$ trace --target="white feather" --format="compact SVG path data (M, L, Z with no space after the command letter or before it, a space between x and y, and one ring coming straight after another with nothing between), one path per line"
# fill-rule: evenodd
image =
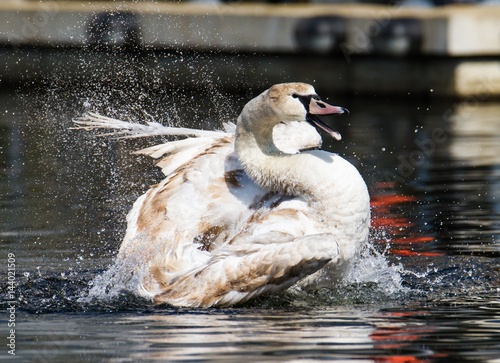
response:
M123 121L111 118L93 112L89 112L73 121L77 126L72 129L81 129L86 131L104 129L114 131L102 134L99 136L115 136L119 138L135 138L140 137L163 136L221 136L225 132L217 131L209 131L196 129L173 127L165 126L159 123L153 122L147 122L144 124Z

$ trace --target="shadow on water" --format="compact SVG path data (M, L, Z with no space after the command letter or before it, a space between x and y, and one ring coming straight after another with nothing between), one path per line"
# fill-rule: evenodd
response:
M26 360L63 361L75 358L110 360L232 361L243 358L254 361L341 359L386 362L410 362L489 360L500 357L499 301L500 271L498 267L500 224L500 134L497 121L500 105L494 103L448 102L413 99L403 100L324 97L351 110L350 117L328 120L344 135L341 143L325 140L324 148L342 154L360 169L371 190L373 221L371 247L347 274L345 283L308 293L295 288L280 296L260 299L237 308L197 310L155 306L126 292L112 299L82 302L94 279L111 264L125 231L125 215L136 198L162 177L149 160L129 153L156 141L121 141L95 137L70 129L72 119L90 110L125 119L156 120L169 124L219 129L222 121L234 120L250 94L228 93L207 86L200 91L170 89L159 83L144 84L132 68L102 80L99 74L85 86L74 87L64 80L51 79L48 85L32 90L0 92L0 191L0 234L2 255L15 254L16 284L13 297L17 307L18 351ZM9 288L2 283L2 305L9 307Z

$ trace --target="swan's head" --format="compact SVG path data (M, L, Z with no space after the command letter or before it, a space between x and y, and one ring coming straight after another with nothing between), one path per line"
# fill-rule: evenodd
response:
M281 122L300 121L307 122L327 133L337 140L340 140L341 136L339 133L321 121L317 116L326 115L341 114L349 111L345 108L331 105L321 100L317 94L313 86L303 83L284 83L274 85L254 99L247 103L242 113L243 123L252 124L252 129L272 127Z

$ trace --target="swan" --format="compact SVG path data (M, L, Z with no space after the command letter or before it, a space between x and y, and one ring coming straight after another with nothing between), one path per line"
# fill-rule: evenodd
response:
M346 109L328 104L319 98L313 86L303 83L286 83L274 85L247 103L238 118L236 124L226 124L226 131L213 131L168 127L155 123L141 124L124 122L96 114L88 114L73 122L85 130L104 128L113 130L108 135L135 137L155 135L184 135L190 137L150 147L135 152L153 157L166 177L137 199L127 217L127 229L115 263L127 266L133 287L138 294L159 303L185 307L224 307L242 303L259 296L279 293L297 283L314 284L323 278L334 284L368 238L370 219L369 196L365 182L355 167L339 155L320 150L321 138L315 128L320 129L339 141L340 134L321 121L318 116L345 113Z

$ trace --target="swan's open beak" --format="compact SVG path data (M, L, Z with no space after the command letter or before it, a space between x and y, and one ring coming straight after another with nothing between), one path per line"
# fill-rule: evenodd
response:
M337 131L334 130L329 126L320 120L316 115L330 115L348 113L350 112L347 109L342 107L329 105L328 103L318 100L311 98L308 109L308 113L306 117L307 121L317 128L322 130L327 133L331 136L337 141L341 140L341 134Z

